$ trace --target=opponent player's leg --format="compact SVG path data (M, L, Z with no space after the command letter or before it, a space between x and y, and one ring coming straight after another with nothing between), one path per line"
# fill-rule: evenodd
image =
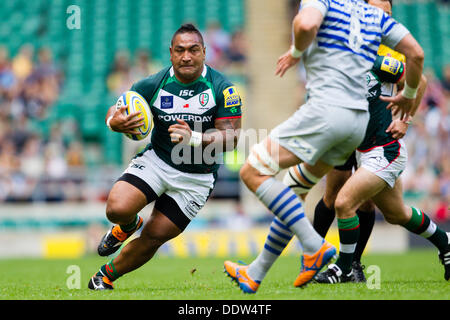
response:
M407 229L407 230L423 237L432 243L439 251L439 257L445 268L444 277L446 280L450 280L450 241L449 234L444 231L437 226L430 217L419 209L412 207L405 206L403 199L402 183L400 178L398 178L393 189L387 188L372 198L383 214L387 222L400 225Z
M107 256L117 251L122 243L132 235L135 231L141 227L143 220L138 214L147 204L158 197L155 193L148 185L141 183L147 187L143 189L138 182L142 182L139 177L129 174L125 174L115 183L108 196L106 207L106 215L109 220L115 224L102 238L98 247L98 253L102 256Z
M320 236L312 227L305 215L302 203L290 187L274 178L275 174L282 168L288 167L300 162L299 158L276 142L268 138L262 143L254 147L248 160L241 169L241 179L275 215L278 219L272 223L265 246L276 250L265 249L262 254L267 254L270 258L265 261L266 266L271 265L288 242L293 233L297 236L303 248L305 254L312 257L321 256L318 262L305 277L304 284L311 280L317 272L316 267L320 267L334 255L335 249ZM305 164L301 164L296 168L300 171L302 186L305 195L311 188L331 167L319 160L315 166L309 166ZM250 274L263 279L265 272L252 272L254 264L249 265ZM281 236L275 232L280 232L280 225L284 226L285 233Z
M253 279L260 282L262 281L273 264L287 246L292 238L294 234L281 222L279 218L275 217L271 224L262 250L255 260L248 266L247 273ZM334 207L334 201L338 191L350 176L352 171L332 170L327 175L327 185L324 198L319 204L316 208L313 228L324 238L335 216ZM307 164L290 167L283 178L283 183L289 186L299 197L304 197L310 186L302 177L305 170L304 165L308 168ZM328 210L325 210L319 205L325 201L330 202L333 209L328 209L324 203L322 206Z
M360 228L359 219L356 213L357 208L361 206L366 200L371 198L387 186L385 181L369 171L363 168L359 168L349 179L342 188L338 194L335 204L336 213L338 221L339 234L340 240L340 248L339 257L335 264L330 265L329 269L318 275L317 281L323 283L331 283L353 281L352 267L353 257L357 242L359 238Z
M97 274L92 277L89 283L89 288L95 290L112 289L112 283L120 277L142 266L152 258L161 245L180 234L186 227L190 221L182 212L176 202L169 196L164 194L156 200L155 206L149 219L145 224L143 229L139 237L129 242L120 252L118 256L101 267Z

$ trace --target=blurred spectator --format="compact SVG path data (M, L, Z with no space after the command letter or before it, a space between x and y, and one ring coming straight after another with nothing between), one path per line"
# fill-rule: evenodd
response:
M30 76L33 70L33 61L34 49L32 45L23 45L18 54L13 60L12 65L12 69L19 81L23 81L29 76Z
M147 77L152 74L156 73L160 70L162 66L153 60L149 51L144 49L141 49L136 52L136 55L133 67L131 69L131 78L133 83Z
M136 55L135 63L131 69L131 75L132 81L133 83L144 78L148 77L151 73L151 63L150 54L145 50L139 50Z
M443 72L442 86L445 91L447 98L450 98L450 64L449 64L445 66Z
M44 160L42 156L43 146L43 142L37 134L33 134L26 142L21 155L21 171L31 180L37 181L44 173Z
M231 41L228 47L224 48L224 57L226 61L227 67L227 72L240 73L242 74L246 72L244 70L247 58L246 53L247 55L247 45L244 33L240 30L233 33L231 37Z
M133 82L131 73L131 69L128 52L122 51L116 52L116 55L113 64L107 77L107 87L110 93L112 93L114 96L118 96L122 93L130 89Z
M435 106L435 107L444 108L445 104L445 97L443 88L441 82L436 77L435 72L431 69L426 69L424 73L427 79L427 88L423 97L421 106L428 108Z
M5 99L11 99L14 88L16 84L16 77L13 72L11 68L11 64L9 60L9 54L7 49L3 47L0 47L0 95Z
M224 30L219 22L215 21L209 24L205 33L204 34L204 38L206 49L206 63L212 67L220 70L223 69L225 62L224 55L224 51L229 47L230 43L230 35Z

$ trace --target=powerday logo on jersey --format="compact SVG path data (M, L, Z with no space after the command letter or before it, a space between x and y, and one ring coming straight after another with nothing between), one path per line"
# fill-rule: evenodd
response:
M173 96L161 96L161 109L172 109L173 107Z
M202 107L206 106L208 104L209 100L209 94L207 93L201 93L199 96L199 101Z
M391 57L386 56L383 60L381 66L381 70L387 72L391 73L391 74L395 75L399 72L401 64L400 62L395 59Z
M242 104L241 103L240 97L235 86L231 86L231 87L226 88L223 92L225 104L224 108L234 107L238 107Z

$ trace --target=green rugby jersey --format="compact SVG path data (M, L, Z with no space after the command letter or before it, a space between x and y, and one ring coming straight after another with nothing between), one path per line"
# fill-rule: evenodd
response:
M173 67L168 67L155 74L133 84L130 90L135 91L142 95L149 104L153 116L154 126L151 136L151 142L147 145L146 150L151 149L165 162L180 171L192 173L214 173L219 169L221 155L215 155L215 161L205 160L202 155L204 150L202 146L196 148L185 145L180 145L174 150L176 144L171 141L168 129L172 124L177 124L177 119L181 119L188 123L192 130L204 132L209 129L214 128L214 121L218 119L233 118L240 118L242 102L236 87L219 72L205 65L201 77L189 84L182 84L174 75ZM197 128L201 125L201 129Z
M372 148L376 146L384 146L394 141L390 133L385 132L392 121L392 111L385 108L390 104L379 99L380 96L393 96L395 93L395 85L401 78L404 72L404 67L403 63L392 57L388 56L378 56L371 71L367 75L367 88L368 86L367 98L369 102L369 108L370 118L364 140L358 148L359 151L364 151Z

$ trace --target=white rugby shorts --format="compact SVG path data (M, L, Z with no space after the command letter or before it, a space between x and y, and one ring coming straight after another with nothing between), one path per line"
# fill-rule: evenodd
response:
M282 146L294 154L303 161L313 166L319 159L332 166L336 166L343 165L352 153L362 141L364 137L369 119L369 111L353 109L314 103L309 101L297 110L292 116L272 130L270 134L270 138L275 140Z
M188 173L177 170L166 163L157 156L154 150L150 149L145 151L142 155L135 157L130 163L128 167L123 173L135 175L144 181L155 192L158 197L164 194L172 198L189 220L193 219L205 204L214 186L215 178L213 173L204 174L194 173Z
M383 146L377 146L367 150L357 150L356 157L358 167L362 167L371 172L382 179L392 188L394 187L396 181L404 170L405 170L408 158L407 151L404 141L402 139L398 140L395 140L388 144Z

